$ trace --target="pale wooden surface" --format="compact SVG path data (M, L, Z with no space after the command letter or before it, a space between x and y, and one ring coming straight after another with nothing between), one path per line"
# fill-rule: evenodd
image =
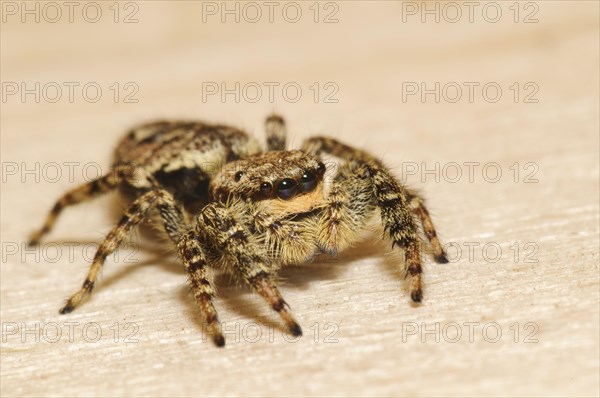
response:
M14 19L2 24L2 82L99 82L105 91L101 101L91 105L80 98L56 103L8 100L2 103L2 163L95 162L106 168L117 139L129 125L157 117L201 118L236 124L262 137L262 120L273 109L287 116L294 146L313 133L328 133L378 154L400 175L403 163L498 162L504 174L499 183L488 183L477 173L472 184L465 175L456 183L409 176L408 183L423 190L443 241L461 244L464 256L443 266L427 259L425 301L419 308L411 305L394 259L383 259L390 245L377 243L378 233L336 260L285 270L283 290L306 334L298 343L286 343L277 327L270 343L267 326L278 321L254 295L224 283L217 305L222 321L246 327L251 321L263 326L263 338L256 343L230 338L224 350L202 341L199 316L187 293L184 272L176 262L143 246L135 255L136 264L109 260L95 296L71 316L57 316L59 305L82 282L87 264L79 247L70 260L65 246L57 263L19 254L7 256L8 243L22 244L63 191L83 181L79 167L72 184L65 175L55 183L2 175L2 220L1 315L2 321L1 396L69 395L74 396L356 395L417 396L480 395L598 396L599 313L598 2L539 2L538 24L515 24L508 15L500 23L439 23L402 22L400 2L339 2L338 24L313 24L306 2L302 5L307 16L299 23L202 23L200 3L139 2L138 24L113 24L108 17L98 23L22 24ZM66 211L47 242L98 242L118 217L112 196ZM472 103L401 101L402 82L500 82L505 96L495 105L478 98ZM298 103L264 100L257 103L212 100L202 103L202 82L299 82L306 93ZM440 341L402 334L414 322L428 326L480 322L472 343L466 325L459 343ZM64 336L53 344L42 336L4 333L14 324L58 323ZM540 87L537 104L512 102L508 87L514 82L534 82ZM138 104L113 103L109 87L114 81L138 83ZM314 102L308 88L314 81L338 84L337 104ZM509 167L516 162L538 164L538 184L515 183ZM503 251L498 262L485 261L479 248L470 262L465 242L498 243ZM114 343L111 324L137 323L137 344ZM514 260L510 246L517 243L521 249L529 241L539 246L535 263ZM495 344L484 341L480 327L493 321L502 327L502 339ZM82 338L82 326L95 321L103 330L101 341L91 344ZM328 322L338 325L337 343L324 343L323 329ZM538 325L537 343L525 344L524 323ZM68 322L79 322L72 342L67 338ZM510 327L517 321L522 326L518 344ZM322 331L316 344L311 326L318 322Z

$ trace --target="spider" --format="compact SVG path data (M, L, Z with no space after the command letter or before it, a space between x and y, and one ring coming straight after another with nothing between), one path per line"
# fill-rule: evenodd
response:
M195 121L160 121L141 125L130 130L117 146L111 171L97 179L69 191L58 200L48 215L42 228L32 235L30 244L35 245L49 232L63 209L116 189L129 199L129 207L118 223L100 244L81 288L69 298L59 312L64 315L76 309L93 291L106 258L118 248L132 230L146 219L156 219L162 226L185 268L192 293L205 319L207 330L217 346L223 346L225 341L213 301L215 297L214 276L217 271L225 272L251 287L279 314L289 333L299 337L303 332L275 284L275 277L281 266L304 263L321 253L335 255L360 239L359 232L378 208L385 236L404 253L404 263L412 301L422 302L422 266L419 221L437 262L444 263L448 261L423 200L417 193L403 186L379 160L365 151L351 147L331 138L319 136L307 139L299 150L286 150L286 125L282 116L270 115L265 122L267 151L251 136L238 128ZM337 157L341 166L332 178L325 178L327 169L321 155Z

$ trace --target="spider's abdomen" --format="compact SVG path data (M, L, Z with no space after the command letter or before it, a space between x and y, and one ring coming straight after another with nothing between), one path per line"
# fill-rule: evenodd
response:
M261 152L261 147L255 139L243 131L229 126L213 125L201 122L169 121L161 121L141 125L131 129L118 145L115 152L114 165L123 164L132 164L140 168L153 177L160 185L186 204L199 200L205 202L208 196L208 185L211 178L219 172L223 164Z

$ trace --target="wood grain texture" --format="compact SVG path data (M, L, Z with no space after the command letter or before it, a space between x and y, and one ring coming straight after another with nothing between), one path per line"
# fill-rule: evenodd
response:
M110 3L101 3L104 17L97 24L87 23L76 13L76 22L36 23L11 16L1 25L1 82L60 83L64 96L54 104L43 98L9 96L2 100L1 287L1 396L347 396L598 396L599 392L599 10L597 1L538 1L537 23L514 23L510 2L498 2L504 15L498 23L487 23L478 11L473 22L420 21L420 16L403 15L402 2L338 2L337 23L314 23L311 3L301 3L303 19L289 24L276 12L274 21L220 23L219 15L202 20L202 2L138 2L137 24L114 23ZM285 341L277 319L255 295L221 280L217 308L229 334L225 349L216 349L202 333L201 319L186 288L184 270L170 254L145 241L110 258L94 297L71 315L58 316L58 307L82 282L96 243L107 233L122 211L114 195L67 210L41 248L27 252L23 244L61 193L108 167L115 143L130 125L154 118L196 118L235 124L263 138L262 120L272 110L286 115L293 147L312 134L329 134L380 155L396 174L425 195L442 240L450 245L450 264L425 263L425 299L421 306L412 306L388 242L380 242L380 232L366 233L365 242L338 257L284 270L282 291L304 329L305 336L297 342ZM203 96L203 82L233 85L255 82L265 90L256 104L245 98ZM454 82L463 87L463 98L452 104L450 90L437 103L433 95L403 97L403 82L433 85ZM103 90L99 101L91 104L78 93L70 103L65 82L97 82ZM279 89L271 103L264 82L296 83L304 90L298 102L285 101ZM492 81L503 89L497 103L484 99L481 87ZM123 102L127 81L135 83L137 104ZM337 103L324 102L326 82L335 82ZM523 101L535 82L537 104ZM465 82L479 83L472 103ZM310 86L320 82L320 98L315 102ZM130 325L135 325L134 343L125 342ZM465 162L478 162L471 181ZM118 102L110 88L117 81L121 88ZM488 182L497 168L503 172L498 182ZM515 102L513 83L519 83L521 97ZM262 337L252 343L258 327ZM502 335L494 344L497 327Z

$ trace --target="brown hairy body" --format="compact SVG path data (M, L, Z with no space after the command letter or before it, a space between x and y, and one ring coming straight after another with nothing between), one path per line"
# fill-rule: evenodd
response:
M422 265L419 222L437 262L448 262L422 198L399 183L381 162L368 153L326 137L309 138L299 150L285 150L286 132L284 120L274 114L266 120L267 151L252 137L236 128L199 122L154 122L131 129L118 146L110 173L64 194L53 207L43 227L32 236L30 244L35 244L50 231L60 213L65 207L85 201L117 188L131 200L129 208L99 247L83 284L59 312L70 313L89 296L95 287L106 257L116 250L134 228L148 218L156 218L162 226L185 268L193 295L204 316L215 344L222 346L225 342L213 300L215 296L214 271L227 272L253 288L281 317L290 333L300 336L301 330L275 284L276 273L280 266L305 263L320 253L335 255L357 241L359 234L375 211L379 210L385 234L392 244L404 252L406 276L410 278L410 294L414 303L422 300ZM330 181L325 181L327 168L320 157L324 154L333 155L342 162Z

